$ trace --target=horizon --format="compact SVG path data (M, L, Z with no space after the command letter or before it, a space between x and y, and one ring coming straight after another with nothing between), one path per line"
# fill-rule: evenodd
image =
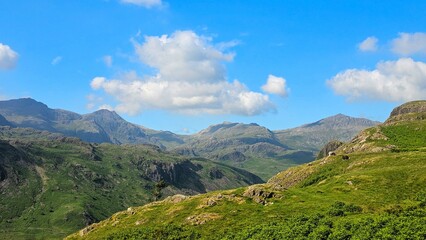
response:
M207 129L212 126L224 124L244 124L248 125L251 124L256 124L257 126L264 127L272 131L283 131L299 127L301 127L322 121L322 120L331 118L339 116L349 117L353 119L363 119L373 121L375 120L364 118L360 118L347 115L340 113L324 117L325 118L318 119L312 122L304 123L295 127L287 128L271 129L265 126L259 124L255 122L233 122L225 121L211 124L201 129L197 132L191 133L176 133L170 130L166 129L155 129L148 126L140 125L136 123L130 122L123 118L120 114L113 110L103 109L99 109L92 112L84 113L85 114L71 111L67 109L59 108L51 108L46 104L30 97L23 97L25 98L12 99L0 100L0 102L6 101L23 100L31 100L41 104L46 105L49 109L56 110L69 111L78 114L82 116L92 114L99 111L106 111L117 114L118 116L122 118L129 123L134 124L140 127L156 131L169 132L180 135L184 135L189 136L203 131ZM384 122L375 121L379 123L383 123Z
M384 122L393 108L408 101L426 99L426 25L426 1L390 1L382 2L360 1L291 2L273 1L261 2L236 0L223 2L195 1L183 3L175 0L99 0L88 3L63 1L53 2L43 0L35 2L0 2L0 100L29 97L45 104L53 109L63 109L82 114L90 113L102 108L115 111L126 121L153 129L188 135L222 122L255 123L272 130L290 129L338 114Z

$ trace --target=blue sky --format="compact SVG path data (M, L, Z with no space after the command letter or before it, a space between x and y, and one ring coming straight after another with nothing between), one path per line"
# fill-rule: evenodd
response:
M274 130L293 127L339 113L384 121L394 107L406 101L426 98L426 1L255 1L248 0L210 1L144 0L32 1L17 0L0 2L0 99L31 97L53 108L61 108L84 114L103 108L115 110L127 120L153 129L168 130L178 133L193 133L213 124L225 121L249 123L254 122Z

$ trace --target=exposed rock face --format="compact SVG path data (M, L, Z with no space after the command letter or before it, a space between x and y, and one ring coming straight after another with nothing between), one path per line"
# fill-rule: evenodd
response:
M386 120L385 124L392 124L396 122L403 121L418 120L422 120L426 119L426 100L421 100L423 101L415 101L409 102L397 107L391 112L390 117Z
M217 168L213 168L209 171L209 175L211 179L219 179L223 177L225 175Z
M241 162L246 160L246 156L242 153L238 151L233 151L233 152L226 154L220 157L219 160L230 161L232 161Z
M320 159L329 155L329 153L334 151L338 149L340 146L344 144L343 142L339 141L331 141L328 143L322 148L317 157L317 159Z
M188 160L177 163L153 162L148 165L145 169L147 177L152 180L156 182L163 180L170 184L177 184L182 183L179 181L185 178L185 176L188 177L191 175L189 171L196 171L203 167L202 166L194 164Z
M177 195L170 196L164 199L163 201L165 202L178 203L184 201L186 199L190 198L190 197L180 194L175 194Z
M184 148L180 148L172 150L172 152L180 155L193 157L197 156L197 155L192 148L182 147Z
M426 112L426 100L421 100L423 101L415 101L409 102L397 107L391 112L390 117L393 117L399 115L410 113L419 113Z
M246 191L244 192L243 196L252 198L255 202L266 205L265 204L267 203L267 199L273 198L276 194L272 191L268 190L262 185L253 185L249 187L248 187Z

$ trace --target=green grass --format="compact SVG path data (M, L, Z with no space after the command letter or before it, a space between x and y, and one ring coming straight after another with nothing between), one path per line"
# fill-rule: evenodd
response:
M250 173L204 159L191 159L161 151L157 147L140 145L124 145L120 146L108 144L91 145L72 138L64 138L53 134L14 129L10 132L2 131L0 135L6 141L0 142L0 165L8 171L8 178L0 183L5 185L0 188L0 239L59 239L89 224L105 219L114 213L131 207L145 204L159 198L178 193L193 194L213 190L238 187L261 181ZM163 186L158 185L153 175L155 171L149 170L156 168L166 171L162 176L171 175L171 180ZM218 177L212 178L209 173L213 170L220 173Z
M426 148L426 128L425 124L421 121L415 123L411 122L405 123L401 123L397 125L384 126L379 129L390 139L387 142L396 146L401 150L417 150L420 148Z
M396 153L388 152L386 153L353 154L349 160L343 160L338 156L332 158L325 164L321 165L321 160L303 168L312 167L317 169L311 175L299 182L296 186L284 191L278 191L277 197L266 200L273 204L263 205L255 202L249 197L243 197L244 188L220 193L225 196L233 196L228 200L219 200L216 205L203 208L199 207L202 202L220 194L216 192L197 196L177 204L162 203L137 209L134 215L122 212L120 220L110 219L103 222L85 237L85 239L119 239L128 236L146 237L150 239L157 239L149 234L160 233L161 238L168 239L178 236L192 238L219 239L223 238L234 239L260 239L264 238L293 239L308 237L314 239L325 233L329 239L341 239L345 236L358 237L362 239L389 237L389 233L396 232L401 236L405 236L414 230L414 236L422 236L418 229L424 229L423 224L426 220L425 198L426 174L426 152L408 152ZM205 213L215 213L221 217L199 225L192 225L187 219L191 217ZM134 223L143 218L143 228ZM231 200L241 198L244 203ZM359 235L362 228L365 235ZM267 183L264 188L272 188ZM172 226L170 233L167 226ZM113 222L117 222L115 226L111 226ZM72 239L77 239L76 234Z
M348 154L349 159L343 160L342 155L327 157L308 164L291 168L278 174L267 183L255 187L259 195L247 196L247 188L198 195L178 203L159 202L138 208L133 212L121 212L89 229L83 235L83 239L126 239L130 238L163 239L396 239L424 239L426 235L426 168L425 133L426 121L414 121L409 123L403 122L392 125L385 125L365 131L371 136L377 133L377 128L387 139L368 137L365 143L370 144L366 151ZM381 151L370 151L371 148L394 145L393 150ZM81 239L79 233L69 236L69 239ZM262 203L258 203L259 196L269 196L264 198ZM261 195L273 191L273 197L269 194ZM205 205L209 201L215 204Z

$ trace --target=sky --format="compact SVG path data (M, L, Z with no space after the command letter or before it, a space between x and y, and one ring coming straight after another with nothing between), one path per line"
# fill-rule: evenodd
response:
M90 113L103 108L115 111L128 121L156 130L167 130L182 134L194 133L214 124L225 122L257 123L273 130L285 129L316 121L340 113L384 122L394 107L411 100L426 99L426 1L330 0L319 1L287 0L224 0L94 0L86 1L16 0L0 2L0 100L29 97L46 104L51 108L60 108L83 114Z

